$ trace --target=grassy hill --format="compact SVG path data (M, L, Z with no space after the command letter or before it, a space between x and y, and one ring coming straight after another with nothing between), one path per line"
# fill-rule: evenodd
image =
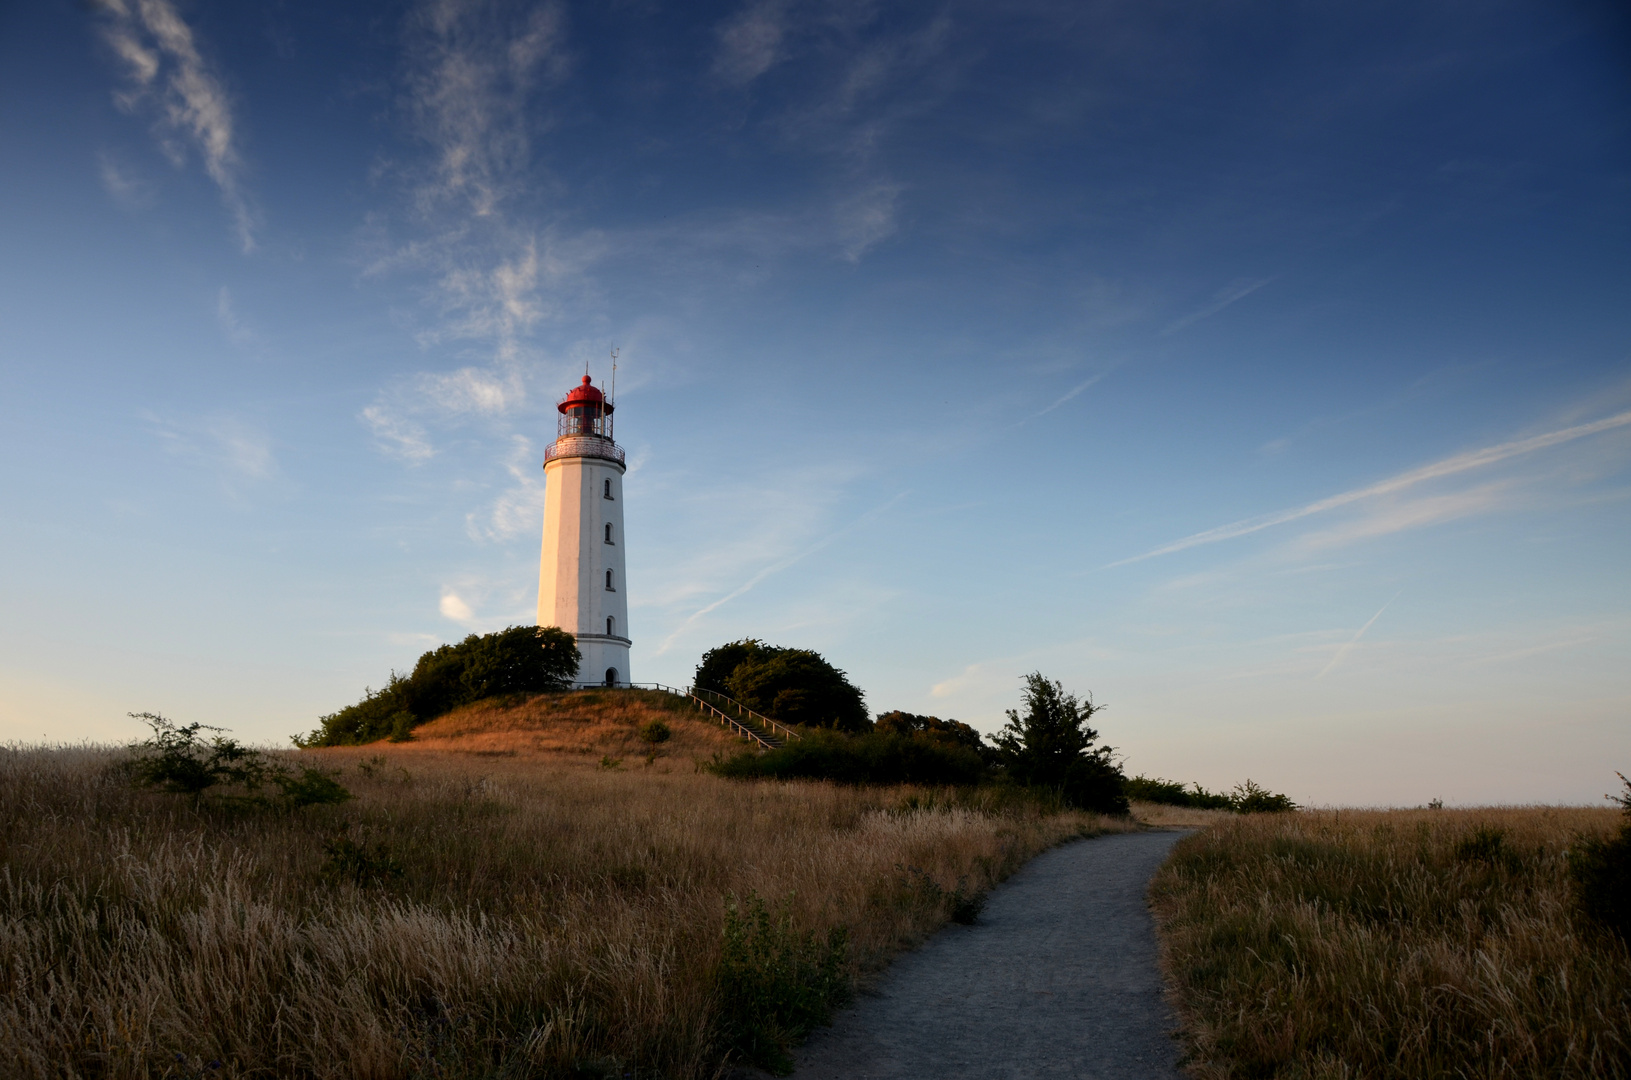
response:
M599 768L602 758L619 759L627 766L645 765L648 756L655 755L650 765L662 772L678 766L690 769L694 760L707 760L720 751L733 752L745 743L681 699L659 691L626 690L590 690L494 698L468 705L414 728L411 741L389 745L392 754L434 751L497 757L547 758L564 763ZM660 720L671 732L666 740L652 744L640 738L642 727ZM322 750L322 754L355 757L358 749ZM370 754L382 748L385 743L368 744Z

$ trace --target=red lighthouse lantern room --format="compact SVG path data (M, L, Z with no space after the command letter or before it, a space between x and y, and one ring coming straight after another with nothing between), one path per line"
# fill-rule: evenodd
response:
M610 417L614 410L613 404L601 391L592 385L590 376L585 375L580 384L558 403L558 410L561 414L558 430L558 437L563 438L575 436L597 436L611 439Z

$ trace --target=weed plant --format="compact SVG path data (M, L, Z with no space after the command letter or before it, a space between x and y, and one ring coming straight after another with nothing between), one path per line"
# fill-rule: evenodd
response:
M1618 937L1581 931L1567 873L1570 846L1605 835L1614 824L1611 810L1534 808L1530 809L1306 812L1231 816L1180 842L1150 889L1171 985L1190 1040L1190 1072L1201 1080L1248 1077L1311 1080L1360 1077L1588 1080L1631 1077L1631 955Z
M275 765L335 770L354 797L344 804L252 813L131 785L128 750L0 748L0 1073L11 1079L155 1080L169 1076L320 1078L635 1076L704 1079L746 1057L770 1063L852 985L949 919L948 903L904 886L897 864L981 894L1039 851L1071 837L1131 826L995 791L725 781L690 769L598 770L592 757L479 757L409 745L380 752L378 747L269 755ZM742 1001L784 1001L757 1030ZM790 976L818 986L814 998L787 997Z
M783 1076L793 1068L788 1049L816 1027L827 1023L833 1009L847 1000L851 992L847 928L830 927L824 935L796 927L789 899L773 914L763 899L751 893L740 906L734 896L727 900L717 978L722 1039L729 1050L743 1060Z

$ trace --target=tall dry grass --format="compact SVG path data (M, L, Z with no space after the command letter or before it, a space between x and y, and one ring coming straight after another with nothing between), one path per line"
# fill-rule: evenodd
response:
M1048 846L1116 826L1099 818L893 789L842 789L822 784L730 783L674 761L611 771L530 759L371 748L298 755L341 770L354 802L293 812L233 809L132 789L117 769L116 750L7 748L0 756L0 1073L13 1078L611 1076L713 1076L723 1058L715 981L727 897L755 894L787 909L797 929L850 928L852 975L863 975L944 923L947 903L897 868L918 867L949 888L961 877L984 889ZM335 872L339 840L351 845L352 862Z
M1631 1076L1631 959L1624 944L1578 926L1572 916L1564 852L1576 836L1606 834L1618 824L1616 812L1583 808L1528 808L1451 811L1337 811L1236 817L1182 840L1151 886L1170 984L1191 1042L1189 1072L1198 1078L1610 1078Z

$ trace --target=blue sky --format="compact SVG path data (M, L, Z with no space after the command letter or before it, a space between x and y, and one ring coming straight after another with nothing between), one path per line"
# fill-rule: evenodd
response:
M1034 668L1108 705L1099 727L1133 770L1226 787L1248 776L1311 803L1595 801L1631 759L1631 28L1613 5L1534 3L737 3L209 5L171 0L43 1L0 9L0 560L0 739L121 740L139 733L124 713L147 709L280 742L443 641L533 618L545 447L559 396L617 347L635 678L683 684L705 648L746 635L819 650L853 676L875 711L909 708L996 729Z

